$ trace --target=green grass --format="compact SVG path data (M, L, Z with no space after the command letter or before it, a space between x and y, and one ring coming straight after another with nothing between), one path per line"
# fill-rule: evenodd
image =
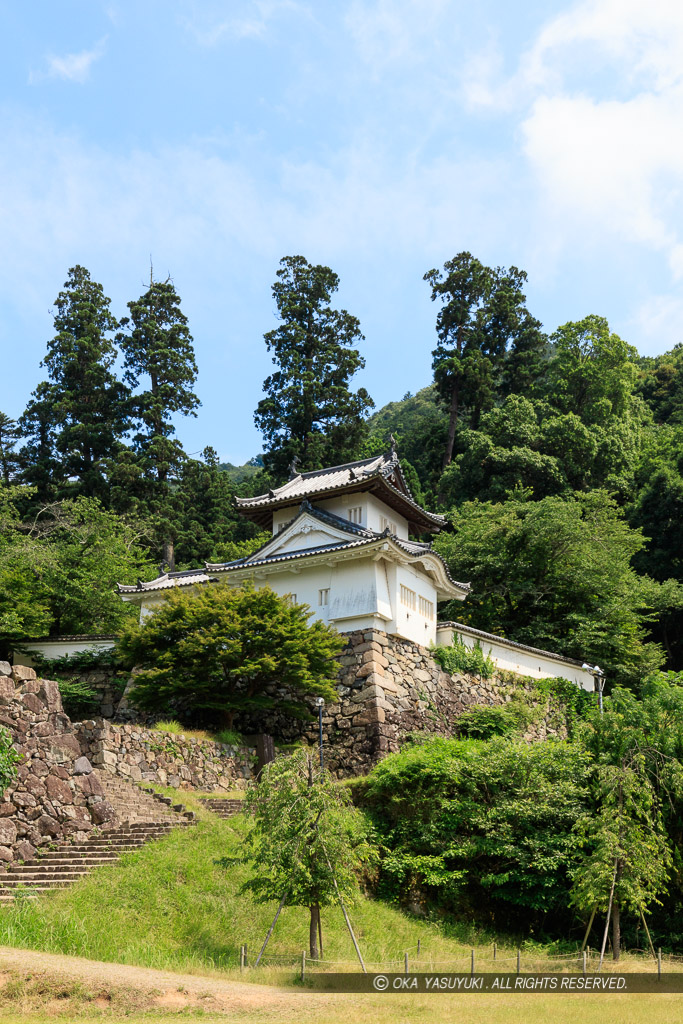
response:
M183 735L189 738L194 738L199 740L210 741L233 746L243 746L245 742L241 734L233 730L225 729L215 733L201 730L186 728L176 720L162 720L151 726L152 730L178 735Z
M0 908L0 944L50 951L108 961L179 970L226 969L237 967L240 944L247 943L252 962L274 914L274 905L256 905L249 897L237 895L241 884L249 877L249 866L237 862L226 868L215 862L221 858L240 858L246 825L242 815L226 821L215 818L184 791L174 795L196 809L200 819L195 827L176 831L164 839L123 856L116 864L104 866L69 888L34 901L25 901ZM435 925L419 922L382 903L363 898L350 912L363 952L368 961L401 960L404 950L416 951L419 938L423 953L437 960L465 957L477 934L459 939L449 938ZM271 954L301 953L308 941L308 911L304 908L284 908L268 950ZM326 959L353 961L354 951L339 907L322 911Z
M0 907L0 944L108 961L186 972L238 971L240 945L246 942L252 965L274 914L275 905L257 905L249 896L239 896L239 888L250 875L249 865L240 862L247 821L241 815L223 822L204 808L196 795L167 789L168 794L197 810L198 824L123 856L117 863L104 866L70 887L34 901L21 901ZM408 950L413 969L469 970L470 947L475 947L478 969L496 969L490 961L492 936L462 926L459 933L410 917L394 907L363 897L349 911L366 963L373 970L402 969L403 953ZM267 966L248 973L249 981L290 984L295 980L297 959L308 944L308 909L288 906L283 910L269 946ZM337 969L356 969L354 950L339 907L323 909L323 933L326 960L345 962ZM523 970L559 969L567 963L530 948L523 954ZM499 941L497 969L514 970L514 948ZM218 862L222 857L235 860L225 867ZM270 958L292 956L281 962ZM418 939L422 949L417 963Z

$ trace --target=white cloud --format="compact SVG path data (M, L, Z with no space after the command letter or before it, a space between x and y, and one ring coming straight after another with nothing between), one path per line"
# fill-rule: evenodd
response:
M683 299L669 295L655 295L649 297L638 309L633 319L633 326L640 336L653 344L654 351L661 351L665 348L670 349L673 345L683 341Z
M93 48L76 53L63 56L47 56L47 66L45 70L29 73L29 83L34 84L44 80L58 78L82 84L88 79L92 65L103 56L105 51L106 36L93 46Z
M451 0L353 0L345 17L345 22L363 61L373 69L378 70L393 62L425 58L444 30L443 17L452 5Z
M284 15L308 13L308 7L294 0L243 0L237 13L225 18L215 12L211 6L203 2L198 7L193 4L191 13L182 17L181 22L194 36L201 45L211 47L225 39L238 40L253 38L264 38L275 20Z

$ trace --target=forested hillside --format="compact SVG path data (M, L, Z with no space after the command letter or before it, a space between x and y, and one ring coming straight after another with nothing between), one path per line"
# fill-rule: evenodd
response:
M424 388L371 413L373 402L365 388L353 388L353 377L363 366L361 323L351 313L332 307L339 280L330 268L312 265L300 256L282 259L273 290L279 325L264 337L275 367L254 401L256 421L264 436L264 452L244 467L221 464L214 449L206 448L199 459L187 456L174 430L179 417L200 415L192 334L172 281L154 281L120 319L100 286L83 267L73 267L55 303L55 332L42 363L44 376L17 422L0 412L0 648L34 635L118 630L129 611L112 592L116 580L151 579L163 564L182 568L236 557L261 543L253 526L237 517L233 495L260 492L286 479L293 465L300 472L365 456L386 447L393 432L416 500L449 516L450 527L434 540L456 578L470 580L474 590L465 605L441 610L491 631L602 664L613 679L633 685L656 668L683 669L683 346L655 358L643 358L598 315L583 316L548 333L527 308L523 270L486 267L468 253L461 253L424 277L434 303L433 378Z

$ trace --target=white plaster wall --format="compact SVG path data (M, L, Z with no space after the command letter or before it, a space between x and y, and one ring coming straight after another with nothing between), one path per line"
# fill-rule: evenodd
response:
M310 499L312 504L341 518L348 521L349 508L358 507L362 509L360 525L379 532L383 531L385 527L381 517L385 517L396 526L396 536L407 540L409 536L407 520L370 493L358 493L356 494L346 494L316 502L315 495ZM299 513L299 504L273 512L273 536L278 534L280 526L288 523Z
M498 668L534 678L561 677L572 681L585 690L593 693L594 687L593 676L574 664L515 648L506 644L504 638L498 638L496 642L470 635L463 630L448 627L437 629L437 644L446 646L451 644L455 633L471 649L478 641L485 656L490 656Z
M409 640L427 647L436 641L436 607L437 599L436 590L431 580L411 567L398 565L395 572L395 629L392 631ZM416 593L416 607L412 610L401 602L401 584ZM420 614L419 601L420 596L433 603L435 617L431 619Z
M91 651L98 652L112 649L115 645L115 640L83 641L47 641L28 643L24 645L28 651L49 659L55 659ZM13 664L34 667L34 661L30 653L13 651Z

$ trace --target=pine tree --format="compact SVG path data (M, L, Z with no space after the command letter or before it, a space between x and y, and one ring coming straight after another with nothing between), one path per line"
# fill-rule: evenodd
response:
M43 364L51 380L38 386L22 420L22 427L29 437L29 444L24 450L25 457L35 454L41 459L37 474L28 466L27 477L43 476L40 485L45 492L56 484L48 476L58 458L61 467L60 482L69 481L69 493L107 498L106 463L118 446L127 426L126 406L128 395L127 390L114 374L113 368L117 353L112 340L107 336L119 326L110 311L110 300L105 296L101 285L91 279L89 272L80 265L69 270L69 276L56 300L55 335L49 344Z
M329 267L309 264L302 255L282 258L272 290L282 325L265 335L266 344L278 369L264 383L265 398L258 403L254 421L264 435L267 445L266 468L280 478L285 475L288 466L296 457L299 470L304 471L341 463L352 457L366 430L365 414L374 404L364 387L352 392L349 385L354 374L365 366L365 361L353 344L363 340L358 319L345 311L330 308L331 297L339 285L339 277Z

